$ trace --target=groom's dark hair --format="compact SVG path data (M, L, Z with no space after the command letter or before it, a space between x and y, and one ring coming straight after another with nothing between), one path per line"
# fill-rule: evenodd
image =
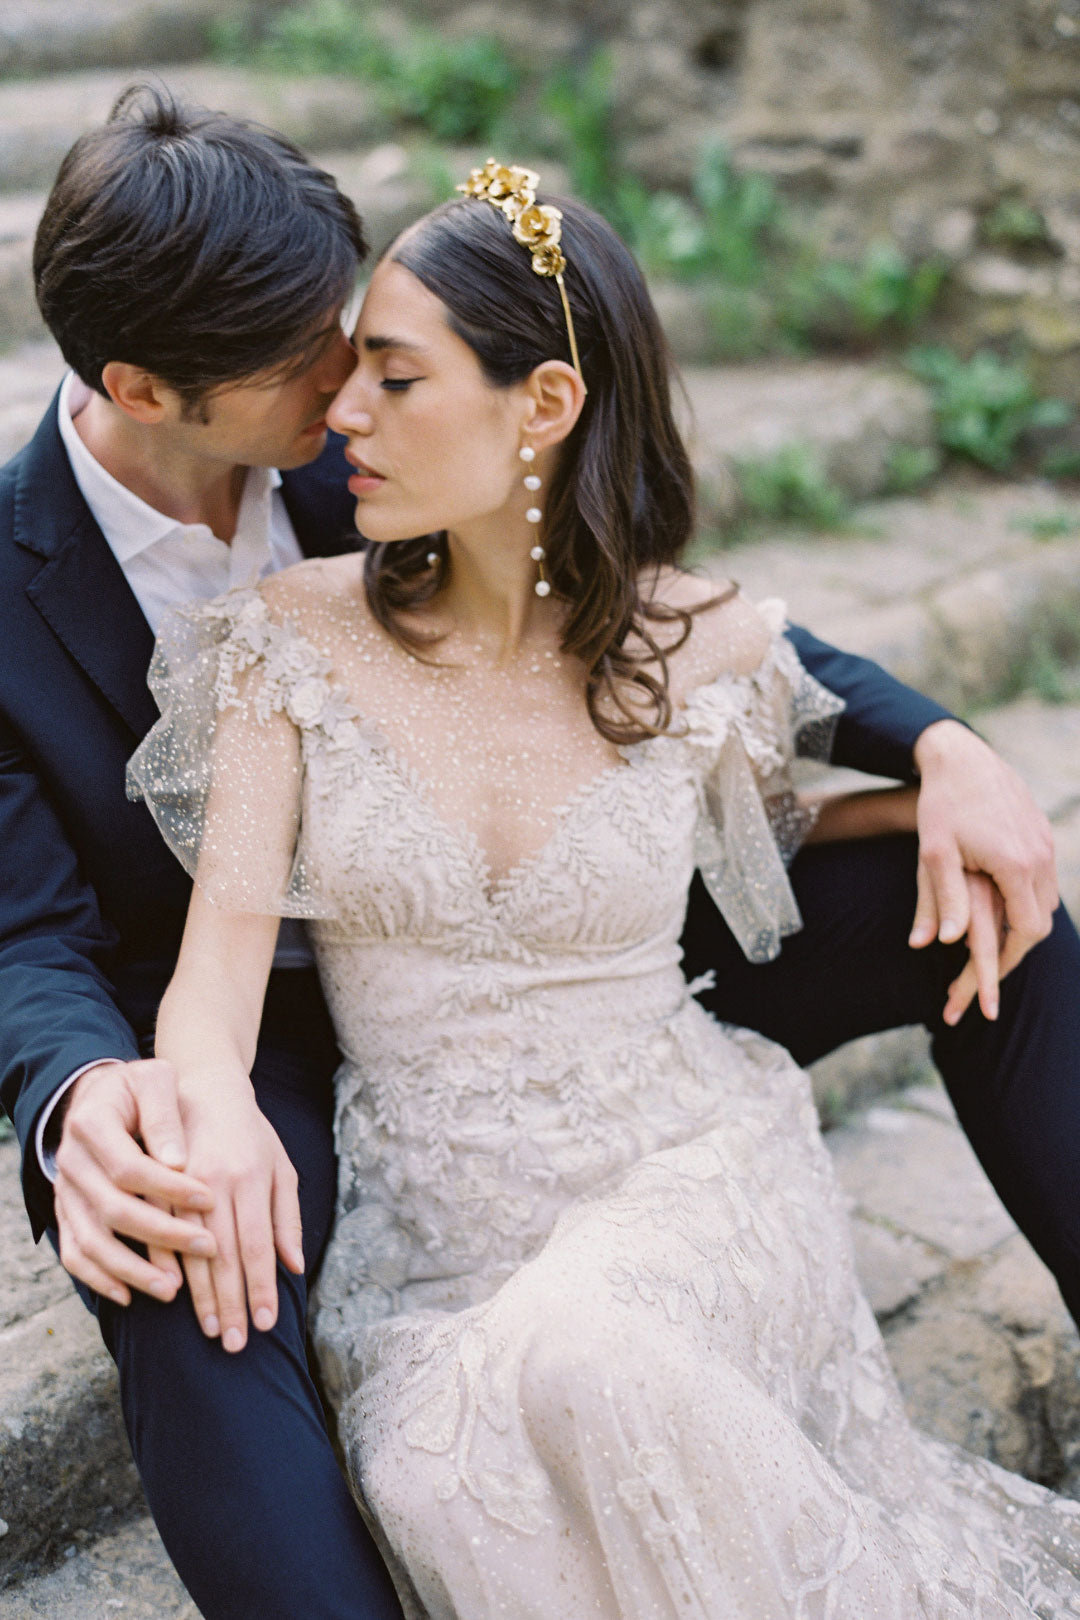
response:
M222 385L302 363L331 312L351 295L366 247L358 214L329 174L313 166L292 143L272 130L199 107L182 105L164 86L133 85L120 96L107 122L83 135L65 155L37 231L32 265L38 305L68 364L91 387L103 394L102 369L111 360L131 362L161 379L197 410L207 394Z

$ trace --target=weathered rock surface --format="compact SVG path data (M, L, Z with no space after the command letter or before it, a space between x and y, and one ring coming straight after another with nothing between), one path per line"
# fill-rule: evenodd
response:
M882 1323L888 1349L912 1418L921 1428L1037 1480L1080 1497L1080 1340L1052 1279L999 1204L958 1127L941 1088L921 1086L904 1091L887 1107L878 1105L828 1137L839 1179L853 1202L853 1232L860 1275Z
M927 390L909 375L874 365L809 362L797 367L781 364L686 370L685 377L692 413L689 434L705 486L729 483L732 466L742 460L767 460L791 443L808 446L818 454L823 471L848 494L862 499L888 488L891 458L899 446L927 450L935 441L933 414Z
M0 1594L0 1620L198 1620L199 1612L182 1587L150 1518L139 1517L93 1543L72 1542L57 1569Z
M159 80L184 99L270 125L306 149L355 151L385 138L387 127L372 91L355 79L318 76L291 77L205 63L177 66L152 56L142 58L140 71L124 69L59 75L42 82L0 82L0 191L46 189L51 185L62 157L73 142L88 129L104 121L119 93L138 79Z
M899 499L864 508L848 535L816 537L811 545L803 535L780 536L724 554L715 565L731 571L754 598L783 593L793 619L811 626L841 646L876 659L901 678L962 712L997 702L1027 685L1035 653L1075 661L1080 650L1080 551L1074 533L1032 542L1032 526L1055 516L1080 526L1080 505L1035 482L939 489L919 499Z
M771 175L797 206L812 205L822 236L845 253L887 235L913 255L937 254L955 265L954 289L941 315L941 330L962 347L1019 340L1034 350L1045 386L1076 396L1080 339L1080 229L1075 202L1075 172L1080 149L1080 14L1079 0L928 0L898 7L892 0L689 0L658 0L627 6L570 0L506 7L489 0L376 0L364 13L397 34L405 18L452 33L483 31L497 35L512 54L540 73L607 43L613 63L614 138L622 157L648 185L687 189L703 141L721 138L742 167ZM0 0L0 75L121 68L123 77L150 64L164 64L168 76L206 54L219 0L59 0ZM345 148L392 136L368 90L354 82L337 92L280 81L253 90L251 78L214 79L231 92L220 104L268 118L322 148ZM12 84L0 89L0 186L42 186L87 103L71 80L62 91L42 82L38 104ZM247 10L270 11L283 0L259 0ZM5 118L4 105L25 112L24 121Z
M76 67L87 68L144 64L150 61L185 62L208 54L212 26L223 10L218 0L80 0L77 6L66 0L33 0L30 6L17 0L0 0L0 73L3 77L64 72ZM270 11L275 0L260 0L260 9Z
M92 1318L75 1295L48 1244L33 1246L19 1188L17 1146L11 1141L0 1144L0 1251L4 1258L0 1287L0 1518L6 1527L0 1543L0 1586L61 1553L75 1532L107 1522L110 1513L126 1513L141 1501L141 1490L131 1460L117 1401L115 1371Z

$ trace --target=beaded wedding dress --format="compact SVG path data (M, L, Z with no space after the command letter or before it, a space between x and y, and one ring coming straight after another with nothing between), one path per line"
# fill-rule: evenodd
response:
M788 775L796 745L825 747L838 703L803 672L775 617L749 653L740 629L710 678L687 690L672 732L620 750L566 791L567 761L536 711L537 748L520 750L454 726L450 676L421 669L352 603L329 598L301 568L272 585L187 609L165 632L151 676L164 716L131 763L132 791L146 797L174 850L224 904L306 918L344 1058L337 1078L338 1215L315 1299L313 1329L355 1489L387 1550L408 1613L438 1620L983 1620L1080 1615L1080 1506L915 1431L907 1422L873 1317L854 1274L845 1214L804 1075L775 1044L709 1018L680 972L678 942L695 864L748 955L765 959L799 921L781 861L800 831ZM507 806L528 802L529 847L498 876L477 832L454 810L454 758L483 747L496 798L519 761ZM396 677L429 681L430 701L395 700ZM377 686L380 723L363 706Z

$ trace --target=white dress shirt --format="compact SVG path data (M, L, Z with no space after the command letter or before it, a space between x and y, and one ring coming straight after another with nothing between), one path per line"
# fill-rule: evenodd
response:
M78 486L155 635L168 609L190 601L210 599L234 587L254 585L259 580L303 558L280 491L281 477L277 470L255 467L248 469L234 537L229 544L217 538L206 524L183 524L151 507L102 467L79 436L73 420L90 400L90 389L71 372L62 384L59 402L59 430Z
M155 635L167 611L188 601L210 599L236 586L249 586L303 557L280 490L281 476L277 469L248 468L233 541L222 542L206 524L183 524L153 508L115 478L93 456L75 429L74 420L92 397L90 388L71 372L60 387L58 427L78 488L116 559L142 611ZM274 967L308 967L313 959L300 923L286 918L280 929ZM38 1120L36 1139L38 1158L46 1175L55 1180L55 1165L43 1146L46 1127L56 1105L73 1083L100 1059L76 1070L56 1092Z

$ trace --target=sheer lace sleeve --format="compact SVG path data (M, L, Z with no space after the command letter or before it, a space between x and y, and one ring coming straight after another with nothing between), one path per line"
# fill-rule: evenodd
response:
M747 957L754 961L769 961L778 954L783 937L801 928L801 917L785 869L813 824L812 814L799 805L792 780L796 757L828 759L835 725L844 704L806 672L783 631L784 605L770 600L758 609L772 634L762 661L750 675L725 675L693 692L686 702L687 740L703 754L702 812L698 824L695 855L705 884Z
M329 680L329 662L288 622L276 622L258 590L242 590L173 612L162 627L148 678L162 715L128 763L128 798L145 800L171 850L213 901L229 909L311 919L332 914L305 862L302 812L305 757L313 742L340 739L355 717L340 692Z

